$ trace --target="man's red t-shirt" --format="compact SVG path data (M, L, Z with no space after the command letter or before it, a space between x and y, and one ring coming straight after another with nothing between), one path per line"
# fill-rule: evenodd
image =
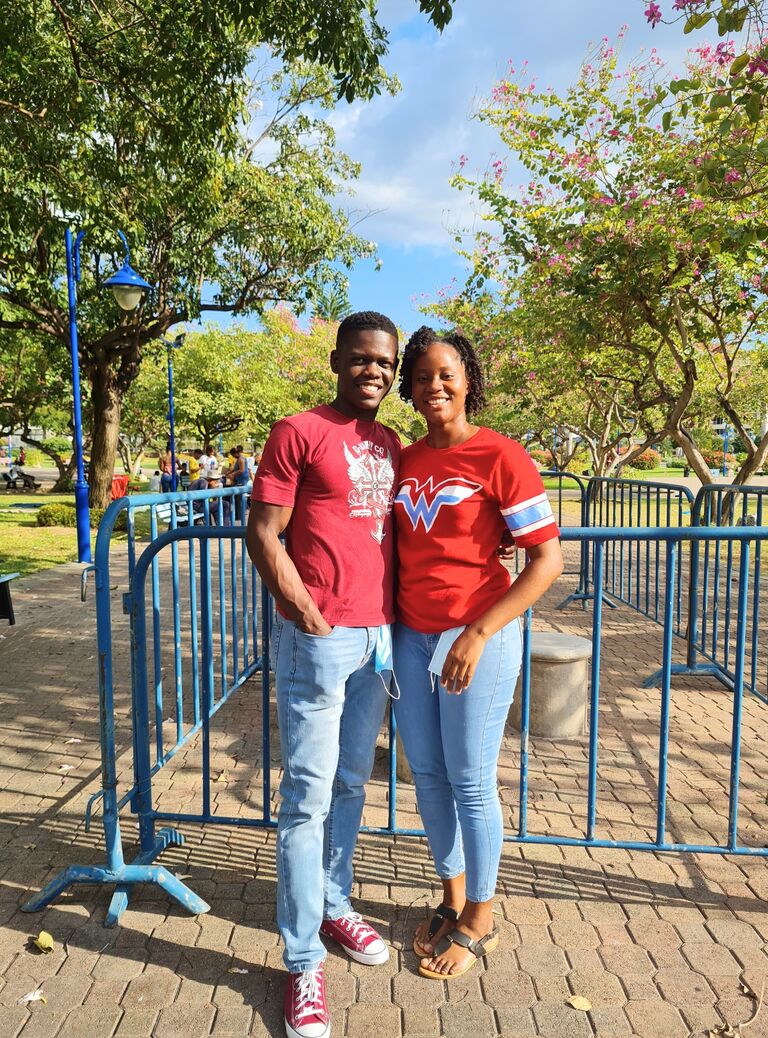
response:
M506 592L512 580L496 554L505 528L511 531L517 546L524 549L560 535L538 471L520 443L483 427L472 438L455 448L431 449L424 438L403 450L395 506L399 565L397 606L399 619L421 633L435 633L474 622Z
M311 596L328 624L361 627L393 622L394 616L394 558L392 504L401 446L397 433L378 422L357 420L346 417L327 404L277 422L271 432L254 480L251 500L294 508L286 533L286 548Z

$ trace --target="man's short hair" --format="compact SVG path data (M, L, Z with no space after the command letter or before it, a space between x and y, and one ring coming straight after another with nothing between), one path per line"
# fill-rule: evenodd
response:
M341 349L355 332L362 331L382 331L391 335L398 344L398 331L393 321L381 313L373 311L360 311L348 315L339 325L336 338L336 348Z

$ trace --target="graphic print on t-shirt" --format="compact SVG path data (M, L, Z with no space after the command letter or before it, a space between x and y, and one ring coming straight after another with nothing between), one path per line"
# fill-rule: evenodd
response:
M426 533L430 531L442 507L456 505L467 499L483 487L462 477L456 477L445 479L434 485L430 475L421 485L415 477L409 477L403 481L394 500L403 506L415 532L420 520Z
M343 445L348 468L347 472L353 488L348 495L349 513L351 518L364 518L373 517L375 526L370 535L381 544L385 535L383 527L384 520L391 511L395 476L391 452L383 447L370 441L362 441L349 448L345 441Z

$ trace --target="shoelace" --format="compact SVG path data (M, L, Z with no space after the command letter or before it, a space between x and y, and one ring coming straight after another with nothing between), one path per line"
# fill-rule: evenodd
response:
M299 983L299 990L295 1016L299 1019L324 1011L324 1004L321 991L321 981L322 973L320 969L303 971Z
M336 920L337 924L341 924L354 940L360 937L366 938L374 933L372 929L365 921L360 914L352 912Z

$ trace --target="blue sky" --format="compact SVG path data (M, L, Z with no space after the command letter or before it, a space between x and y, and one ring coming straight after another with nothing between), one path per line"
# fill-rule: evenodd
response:
M417 0L382 0L379 12L392 37L387 68L401 79L402 89L395 97L381 97L369 103L340 106L332 117L341 148L364 165L354 197L345 204L357 214L370 213L359 226L359 233L377 242L382 268L376 272L373 261L360 262L350 273L349 299L354 309L378 309L390 315L407 333L426 320L417 308L455 278L464 281L466 262L456 255L452 228L470 229L476 218L469 194L455 191L448 182L459 154L469 155L468 171L484 171L498 145L493 133L472 116L510 60L517 69L526 60L539 85L564 88L575 80L590 43L606 35L613 41L623 23L629 26L621 52L628 59L655 47L660 57L679 70L688 46L703 43L703 33L684 37L681 24L651 28L646 24L643 0L457 0L453 21L440 36L418 12ZM671 0L662 0L662 8L671 9Z

